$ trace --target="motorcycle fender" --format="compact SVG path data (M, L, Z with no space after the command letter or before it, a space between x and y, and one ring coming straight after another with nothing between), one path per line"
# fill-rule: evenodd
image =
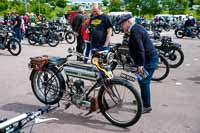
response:
M8 42L9 45L11 41L14 40L19 42L19 39L15 38L16 37L11 37Z
M173 47L177 48L181 48L181 44L177 43L173 43L172 47L175 48Z
M29 80L31 80L34 75L36 71L34 70L33 69L30 75Z

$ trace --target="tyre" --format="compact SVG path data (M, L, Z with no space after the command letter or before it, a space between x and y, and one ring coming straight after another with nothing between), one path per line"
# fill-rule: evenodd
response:
M20 42L16 39L11 39L8 44L8 51L14 56L18 56L21 52L21 46Z
M47 39L48 45L52 47L56 47L59 43L59 36L56 34L50 34Z
M138 93L131 83L123 79L115 78L110 81L109 81L108 85L105 85L109 88L102 87L99 92L98 96L98 100L99 106L101 112L105 117L108 121L109 121L114 125L121 127L128 127L133 125L140 119L142 112L143 108L142 101L139 94Z
M73 44L75 41L75 34L72 32L68 31L65 36L65 40L66 40L68 44Z
M65 84L63 76L59 73L55 72L58 70L54 69L46 69L48 70L40 71L33 71L31 75L31 84L33 92L37 99L41 102L45 104L49 104L52 105L58 103L61 99L63 95L65 88Z
M170 26L168 25L166 25L164 29L165 31L169 32L170 30Z
M120 26L117 26L113 27L113 29L115 34L119 34L121 29L120 30Z
M176 68L182 64L184 60L184 55L181 49L179 48L175 48L169 52L168 59L168 63L171 68Z
M169 65L167 61L163 56L159 55L158 64L158 65L155 71L154 72L153 76L151 80L154 81L160 81L166 78L169 74L170 69Z
M198 38L199 40L200 38L200 33L199 31L196 35Z
M39 38L36 34L32 33L30 35L29 33L28 40L29 44L31 45L35 45L37 41L35 41Z
M184 36L184 32L181 30L177 30L175 33L176 37L179 38L183 38Z

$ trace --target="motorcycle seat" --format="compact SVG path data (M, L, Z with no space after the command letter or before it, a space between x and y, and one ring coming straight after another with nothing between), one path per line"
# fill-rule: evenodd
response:
M57 66L64 64L66 62L66 58L63 58L54 56L50 56L49 58L48 56L48 61L50 64L59 65Z

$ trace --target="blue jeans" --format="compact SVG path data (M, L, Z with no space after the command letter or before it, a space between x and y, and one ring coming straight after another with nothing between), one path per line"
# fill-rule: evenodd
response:
M85 57L87 57L87 58L84 59L84 63L87 63L88 58L87 60L88 57L89 57L90 51L92 48L92 46L90 42L85 42Z
M97 46L92 45L91 48L93 49L97 49L99 51L110 50L110 46L108 44L108 47L103 47L103 45L95 45Z
M16 38L19 39L20 43L22 39L22 32L20 27L15 27L14 29Z
M139 85L141 89L141 95L143 103L143 106L147 108L147 107L151 107L151 98L150 89L150 85L151 79L155 70L157 66L158 60L158 56L156 52L152 57L152 58L149 64L146 64L144 67L149 74L146 78L139 81L138 80L139 84Z
M185 30L184 28L186 35L186 36L191 37L192 37L192 30L190 26L186 27L185 26Z

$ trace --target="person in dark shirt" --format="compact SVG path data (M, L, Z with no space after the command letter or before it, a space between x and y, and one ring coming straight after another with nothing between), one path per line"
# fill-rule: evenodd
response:
M112 25L111 21L107 15L102 12L100 7L99 5L95 3L92 8L92 13L90 21L90 38L92 46L92 47L100 50L104 50L109 48L109 45L112 33Z
M75 33L77 38L77 42L76 51L79 53L83 54L84 48L84 44L83 39L81 35L81 26L84 21L86 17L82 14L84 14L84 9L85 8L81 7L80 6L78 15L75 16L72 22L72 28ZM83 59L79 57L77 57L77 58L78 61L82 61Z
M21 19L20 15L17 15L15 20L15 24L14 29L16 38L20 41L21 44L21 40L23 39L22 31L21 29L22 27L22 17Z
M146 113L150 112L152 110L151 106L150 89L150 82L153 74L157 66L158 60L158 55L156 50L149 37L147 32L144 28L143 26L136 24L134 25L132 22L132 16L129 14L125 15L122 15L120 18L119 23L123 29L125 33L129 33L130 36L128 46L129 44L129 52L131 57L133 58L134 62L138 69L138 73L143 74L144 74L144 71L147 71L148 73L147 77L141 80L138 80L141 90L141 94L143 102L144 109L143 112Z

